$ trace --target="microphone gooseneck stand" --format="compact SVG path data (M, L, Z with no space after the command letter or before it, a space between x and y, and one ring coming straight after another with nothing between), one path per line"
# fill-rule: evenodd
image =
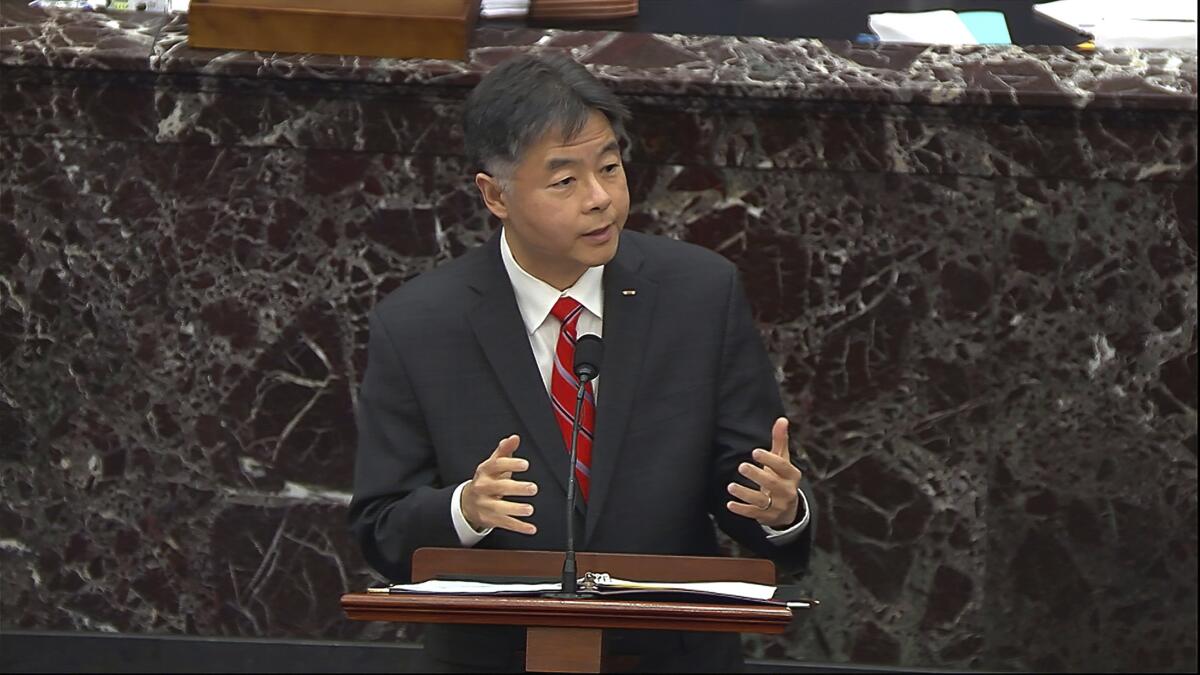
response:
M603 344L600 338L594 335L584 335L577 338L574 369L578 382L574 419L572 427L569 461L566 514L566 550L562 574L561 591L547 594L547 597L567 599L589 597L589 594L579 592L577 581L577 569L574 534L575 526L575 518L574 514L577 489L577 481L575 468L577 461L578 442L583 404L586 393L586 384L597 377L603 351Z

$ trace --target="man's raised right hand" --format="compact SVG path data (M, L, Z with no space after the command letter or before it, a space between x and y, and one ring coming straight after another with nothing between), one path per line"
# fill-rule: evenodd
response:
M533 536L537 530L534 524L517 519L533 515L533 505L505 500L505 497L536 495L538 489L536 483L512 480L513 473L526 471L529 467L528 461L513 456L520 443L519 436L515 434L501 440L491 455L476 468L474 476L465 486L461 494L461 507L468 524L478 532L491 528L499 528Z

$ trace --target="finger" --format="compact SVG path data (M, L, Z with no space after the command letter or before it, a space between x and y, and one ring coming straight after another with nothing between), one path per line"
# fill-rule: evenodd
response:
M764 466L772 471L777 475L785 479L798 481L801 475L799 469L792 464L789 458L785 457L781 457L773 453L760 449L755 449L752 454L752 458L756 461L761 462Z
M529 467L529 462L523 458L503 457L497 457L487 460L481 468L484 473L496 479L505 479L510 477L511 473L527 471Z
M537 494L538 488L534 482L518 481L507 479L502 479L493 482L489 487L488 494L495 497L514 496L532 496Z
M518 435L514 434L501 440L492 454L492 457L512 457L519 445L520 439Z
M528 523L509 516L501 516L496 520L492 526L498 528L507 530L522 534L533 535L537 533L537 528L532 523Z
M772 513L772 509L765 510L741 502L729 501L726 506L729 511L737 515L743 516L755 520L760 520Z
M489 501L488 508L498 517L507 516L515 518L532 516L534 512L534 508L532 504L494 499Z
M727 489L729 493L743 502L760 510L764 510L770 502L767 495L760 490L755 490L736 483L730 483Z
M775 422L772 429L772 454L784 458L789 458L789 447L788 420L784 417L780 417Z
M496 468L493 462L503 459L511 458L519 443L519 436L514 434L500 440L492 454L477 467L475 476L486 475L504 478L509 477L509 472L516 470L521 471L525 468Z
M781 493L789 489L788 483L778 475L772 471L747 463L741 463L738 468L739 473L753 482L765 491L773 493Z

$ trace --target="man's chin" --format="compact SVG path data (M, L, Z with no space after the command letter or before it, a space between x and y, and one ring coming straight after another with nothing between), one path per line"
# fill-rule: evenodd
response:
M589 267L594 267L608 264L615 256L619 246L620 239L619 234L615 237L603 247L587 251L581 257L581 261Z

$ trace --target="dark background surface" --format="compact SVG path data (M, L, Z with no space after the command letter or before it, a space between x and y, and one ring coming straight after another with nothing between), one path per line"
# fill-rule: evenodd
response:
M479 29L469 64L187 50L179 18L48 15L0 0L0 505L0 631L75 632L29 648L69 670L86 654L92 671L113 650L161 672L159 634L216 650L295 639L387 644L419 639L419 628L345 620L337 596L374 582L347 531L346 512L354 453L353 404L364 363L368 309L384 294L487 237L491 224L470 180L456 120L472 76L509 56L533 49L566 49L615 86L635 112L629 130L630 227L712 247L738 265L780 380L819 505L813 572L802 580L823 604L782 635L747 638L749 659L1012 671L1196 671L1197 624L1196 60L1195 53L890 45L857 49L836 43ZM0 645L0 671L36 667L11 665L10 632ZM220 657L240 670L262 655ZM100 631L122 635L103 645L87 642ZM287 659L311 647L287 643Z
M0 673L42 672L136 672L140 673L189 672L216 673L261 672L310 673L383 673L412 672L418 647L414 645L395 645L337 641L281 640L54 632L21 632L0 635ZM746 673L814 673L953 672L942 670L857 666L829 663L803 663L779 660L752 660L747 663Z
M867 15L884 12L918 12L948 9L959 11L1002 11L1005 15L1013 42L1020 45L1076 45L1089 37L1040 16L1033 11L1034 1L1025 0L669 0L641 0L639 16L618 21L595 22L531 21L512 19L484 19L486 25L582 28L635 32L716 35L751 35L780 38L808 38L853 40L860 34L869 32Z

